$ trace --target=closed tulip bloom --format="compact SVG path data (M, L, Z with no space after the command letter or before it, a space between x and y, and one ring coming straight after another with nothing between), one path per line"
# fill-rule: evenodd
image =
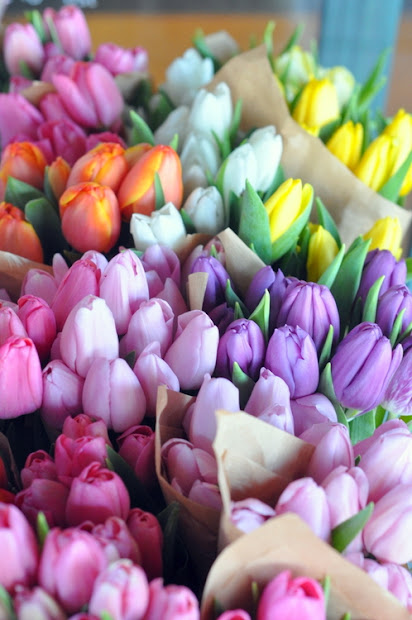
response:
M190 105L201 87L206 84L213 78L214 72L213 63L210 58L204 58L194 48L190 48L185 51L183 55L173 60L166 70L166 81L161 86L162 90L168 95L175 106L184 105Z
M232 119L232 103L230 89L226 83L222 82L217 84L212 92L205 89L200 89L195 96L191 108L188 121L190 129L212 134L212 131L221 140L224 138L225 132L229 130Z
M230 197L232 192L237 196L241 195L245 188L246 180L255 188L258 177L258 171L257 162L253 147L247 141L234 149L224 161L218 173L217 178L221 180L223 198L228 219L230 201Z
M57 290L58 284L56 280L52 274L42 269L35 269L31 268L25 275L22 282L21 295L31 294L43 298L50 306Z
M71 310L62 330L60 348L62 359L72 370L81 376L85 377L95 357L111 360L117 359L119 350L118 338L113 316L105 301L97 296L89 295L84 298Z
M79 7L71 6L62 7L58 12L48 6L43 12L43 18L47 31L51 23L57 35L58 41L62 51L77 60L81 60L90 54L92 45L90 32L85 15Z
M115 76L123 73L142 72L147 72L148 68L148 53L146 49L140 46L132 48L125 48L109 42L99 44L96 50L94 60L107 68L111 74Z
M172 584L164 586L163 579L159 578L150 582L149 587L149 603L145 615L143 616L144 620L155 620L160 617L163 620L172 620L180 618L187 620L199 620L200 617L199 604L197 599L191 590L185 586Z
M363 125L360 123L354 123L351 119L338 128L329 139L326 144L327 148L352 171L358 164L361 155L363 140Z
M370 230L362 236L366 240L372 239L369 248L369 252L376 249L383 250L390 250L397 260L401 259L402 252L401 242L402 238L402 229L398 218L388 216L377 220Z
M110 564L122 558L126 558L133 561L136 564L141 565L141 554L139 548L128 527L125 521L119 517L111 516L105 522L94 525L89 522L84 523L80 527L93 534L94 538L96 538L104 549L109 564Z
M235 610L228 610L224 612L218 616L217 620L251 620L251 616L245 611L241 609L237 609Z
M17 207L5 202L0 202L0 250L18 255L33 261L43 263L43 251L40 240L32 224L26 220L23 212Z
M376 314L376 322L381 328L384 335L389 338L395 321L400 312L404 311L401 326L401 332L405 330L412 321L412 294L406 285L397 285L389 288L379 299Z
M296 95L296 89L301 88L314 74L316 68L316 62L312 53L303 49L298 45L293 45L289 50L278 55L275 59L275 75L282 75L287 67L288 71L288 76L287 85L292 92Z
M262 268L254 275L246 293L245 302L251 312L257 307L263 296L266 290L268 290L270 297L269 331L272 333L277 321L278 314L281 303L289 281L280 269L275 270L269 265Z
M89 602L96 577L106 568L107 562L104 552L99 543L92 535L79 529L69 528L63 530L54 527L47 535L42 552L38 575L38 584L59 602L67 613L73 613ZM70 574L70 579L66 578Z
M186 230L181 215L172 202L168 202L160 209L152 212L150 216L138 213L133 213L130 222L130 232L133 238L135 248L142 251L146 250L151 245L164 245L176 250L181 246L186 237Z
M30 618L37 618L46 620L66 620L67 617L63 610L57 602L43 589L37 586L31 589L19 586L16 591L13 601L15 611L19 620L27 620Z
M54 429L61 429L64 422L67 416L74 416L82 412L82 395L84 379L74 372L60 360L56 359L49 362L43 370L43 396L40 411L41 418L46 425Z
M74 439L61 434L56 439L54 451L54 457L57 476L60 482L70 488L73 479L79 475L85 467L95 462L105 465L107 457L107 445L105 439L101 436L97 437L89 436L85 436Z
M219 335L218 329L204 311L194 310L180 315L177 319L177 326L173 342L167 351L164 358L167 364L172 368L179 380L180 386L183 390L198 389L202 383L205 374L213 374L216 364Z
M39 354L40 360L45 361L49 355L51 346L56 336L56 322L54 312L46 302L39 297L27 295L20 297L18 301L18 315L22 321L28 335L33 341Z
M289 387L291 398L296 399L314 393L317 388L319 380L319 370L318 359L315 344L309 334L299 327L291 327L286 325L275 329L269 340L263 365L275 374L283 379Z
M162 558L163 546L163 532L159 522L155 515L139 508L132 508L129 512L127 519L127 525L131 533L139 548L141 555L141 564L150 582L154 578L162 576L163 571L163 562Z
M99 615L106 612L114 620L141 620L144 616L149 600L149 590L147 578L144 571L140 566L134 565L130 559L120 559L108 566L96 579L88 608L90 612Z
M276 128L272 125L262 127L253 131L248 140L254 151L257 162L257 177L254 189L264 192L268 190L273 180L281 159L283 147L282 136L276 133Z
M285 292L279 311L277 322L278 326L288 325L302 328L312 337L318 352L320 352L328 334L329 329L332 324L334 332L334 343L338 340L340 328L340 321L338 309L334 298L329 288L323 285L311 282L296 280L291 283Z
M208 312L221 303L225 302L225 294L227 282L231 282L231 279L226 269L218 259L212 256L200 256L192 263L191 273L197 273L199 272L206 273L208 276L203 303L203 309Z
M83 156L86 150L86 133L76 123L63 117L62 119L50 120L43 123L38 129L38 138L48 145L51 151L53 160L59 156L64 158L68 165L73 165L77 160Z
M292 115L295 121L313 130L317 130L339 117L339 104L336 89L333 83L327 78L320 79L312 78L307 83L303 89L296 105L293 110Z
M272 243L284 234L297 218L301 215L313 198L313 187L308 184L302 185L302 180L289 178L283 183L279 187L264 204L269 218L270 231Z
M131 250L126 249L113 257L103 271L100 283L100 295L106 302L113 314L115 321L117 331L119 335L125 334L129 325L132 316L142 303L149 299L149 290L146 276L142 262L136 254Z
M125 460L134 471L140 482L148 489L153 488L157 481L155 469L155 435L151 427L144 425L137 425L129 428L117 438L118 451L120 456Z
M315 446L315 449L309 462L307 472L319 485L337 466L344 466L348 468L354 466L354 455L349 433L345 425L338 423L323 422L314 425L300 435L300 439Z
M118 239L120 232L120 214L118 202L115 193L108 187L92 182L86 182L71 186L60 196L59 207L62 224L62 232L68 242L79 252L85 252L91 249L102 252L108 252L114 245Z
M55 463L51 456L43 450L37 450L37 451L30 453L26 459L25 464L20 473L20 477L23 488L29 487L33 480L38 478L52 480L57 480L57 475Z
M75 61L74 59L69 56L65 54L59 53L54 54L54 55L47 57L42 69L41 75L40 77L41 81L52 82L52 76L55 74L63 74L68 75Z
M48 181L54 196L58 201L65 190L70 172L70 164L60 156L57 156L53 162L46 168L46 173Z
M152 342L141 352L136 361L133 370L139 380L146 398L146 415L155 417L156 409L158 387L162 385L173 391L180 391L180 385L178 377L166 361L162 359L159 342Z
M72 417L67 416L63 424L62 433L68 437L75 438L86 436L98 437L100 436L104 438L107 445L111 445L108 435L108 431L107 427L103 421L84 414L79 414L72 418Z
M405 160L409 153L412 147L412 118L411 114L406 113L404 109L399 109L389 124L383 129L383 134L393 137L397 142L398 148L398 152L394 167L394 171L395 173ZM399 193L401 197L408 194L412 187L412 166L410 166L408 170Z
M61 481L38 478L33 480L29 487L17 493L15 500L15 504L24 514L34 529L36 526L39 512L43 512L49 527L61 526L64 527L66 523L65 513L66 509L66 504L69 492L68 488Z
M245 319L237 319L230 324L219 341L216 366L216 373L221 376L230 379L232 378L233 366L234 362L238 363L242 371L255 380L257 379L260 369L263 364L265 353L265 344L264 337L261 330L257 324L253 321Z
M2 344L9 338L13 336L22 337L28 337L27 332L20 318L15 310L8 306L2 305L0 308L0 344Z
M40 148L31 142L22 141L20 142L12 142L5 147L2 153L0 163L0 178L6 181L9 176L16 178L39 189L43 189L44 174L47 163L46 159Z
M248 400L244 408L245 411L289 433L294 434L294 425L292 413L290 406L290 392L288 387L284 380L276 376L269 370L265 368L261 368L259 378L255 384Z
M173 312L169 304L163 300L157 298L153 298L142 302L131 318L126 333L120 341L120 352L123 357L133 351L138 357L148 345L154 342L159 342L160 346L160 355L163 357L173 341L175 317Z
M90 181L110 187L116 193L119 188L120 184L128 171L128 165L124 155L125 150L120 144L104 142L98 145L77 159L72 168L67 183L67 187L80 183Z
M82 396L83 410L86 414L93 415L104 420L108 428L118 432L123 432L129 427L140 423L145 415L146 403L144 392L137 377L126 361L120 358L113 360L98 358L92 362L86 376Z
M222 501L219 488L216 483L208 483L202 480L196 480L189 491L188 499L198 504L200 504L219 512L222 510Z
M198 187L191 192L187 198L183 206L184 209L191 219L197 231L213 235L216 234L224 229L226 220L222 196L215 186L205 187Z
M288 512L294 513L301 517L318 537L325 541L329 541L331 527L329 507L324 489L316 484L312 478L306 477L290 482L280 496L275 507L276 515L284 514Z
M174 488L184 495L188 496L193 485L198 480L211 484L217 484L217 465L214 456L203 450L195 447L189 440L171 438L162 447L162 461L165 467L168 479Z
M338 346L336 351L331 360L332 380L336 396L342 406L364 412L373 409L381 402L388 384L402 359L402 346L398 344L393 351L389 339L383 335L379 326L373 323L364 322L359 324L348 333Z
M0 542L3 552L7 554L7 562L4 563L0 571L0 585L9 592L12 593L17 585L30 586L34 585L36 579L39 556L39 552L34 532L22 512L15 506L10 504L0 503Z
M130 221L133 212L146 215L150 215L155 208L155 172L159 176L165 199L165 203L171 202L177 209L182 205L183 192L181 162L175 150L165 145L156 145L143 154L132 167L121 183L118 193L119 204L123 220Z
M59 93L53 91L45 94L41 99L39 103L39 108L44 117L44 121L50 122L66 120L80 126L78 122L72 117L64 106L63 99ZM84 142L82 139L83 145L84 147Z
M18 93L0 93L0 125L1 147L4 149L7 144L9 144L16 135L25 135L29 139L37 140L37 128L44 120L43 114L22 95Z
M22 64L32 72L34 78L39 75L45 60L45 55L43 47L38 35L33 25L29 23L25 24L14 22L5 28L3 47L4 61L8 72L12 75L18 75L22 73Z
M412 484L408 484L400 484L390 490L376 502L372 515L363 530L363 540L365 549L380 561L387 562L394 562L398 564L405 564L412 559L412 540L402 534L411 527L412 513Z
M273 508L267 504L255 498L250 498L233 502L231 504L230 520L237 528L246 533L248 533L254 530L276 514Z
M338 247L336 241L329 231L319 225L310 226L311 232L308 248L308 252L306 264L307 274L307 279L313 282L317 282L322 274L323 274L332 262L338 253Z
M307 577L292 577L291 571L284 570L268 583L264 589L258 604L257 615L257 620L270 620L275 617L284 618L298 618L301 620L326 620L326 604L323 591L321 585L314 579Z
M176 317L188 311L188 307L184 298L178 286L175 281L171 278L167 278L165 282L164 287L157 293L157 297L165 301L171 306L172 310Z
M394 169L397 153L397 146L395 140L390 135L381 134L370 143L353 171L355 175L369 187L378 192L384 184L389 180L394 173Z
M360 283L357 295L365 302L368 292L371 287L381 276L385 276L381 286L379 294L382 295L390 288L397 285L405 284L407 271L406 264L404 259L397 261L391 251L387 249L376 249L367 253L363 269Z
M230 323L234 322L234 309L225 302L213 308L209 313L209 316L212 320L219 330L219 335L222 336L225 332Z
M66 520L69 525L78 525L85 521L89 520L95 523L102 523L110 516L117 516L126 520L130 507L130 499L129 494L121 478L114 472L102 467L98 462L94 462L84 468L78 477L73 479L66 505Z
M292 410L295 434L298 438L304 431L309 429L312 425L328 421L335 423L337 422L337 416L335 408L329 399L321 393L316 393L290 400L290 406Z
M168 278L172 278L178 286L180 286L181 274L181 267L179 259L176 253L171 248L157 244L155 244L146 249L141 259L146 273L149 273L154 270L158 276L160 281L164 284ZM157 296L151 294L150 297Z

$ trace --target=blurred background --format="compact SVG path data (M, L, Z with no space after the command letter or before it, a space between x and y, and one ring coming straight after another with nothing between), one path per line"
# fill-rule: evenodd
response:
M245 51L253 40L260 43L266 24L270 21L275 21L274 43L276 51L281 49L297 25L304 24L304 29L300 41L302 47L308 49L315 41L318 48L320 63L326 67L340 64L349 68L360 83L365 80L375 64L380 53L387 51L384 74L387 78L386 83L374 101L374 105L390 115L401 107L412 112L411 68L412 64L412 0L254 0L252 9L250 0L208 0L207 4L202 0L78 0L70 2L58 0L12 0L6 9L5 23L17 19L30 9L42 10L47 6L59 8L66 4L78 4L86 13L95 47L102 42L112 41L125 47L141 45L149 50L151 72L156 83L162 83L166 69L172 60L190 46L195 31L200 28L206 34L225 28Z

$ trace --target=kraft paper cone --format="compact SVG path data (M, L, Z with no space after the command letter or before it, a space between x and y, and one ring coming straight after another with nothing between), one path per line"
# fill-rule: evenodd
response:
M31 269L39 269L53 273L52 267L44 264L35 262L9 252L0 251L0 288L5 288L14 302L19 298L22 282L27 272Z
M182 425L183 418L188 408L194 401L194 397L160 387L158 392L156 420L155 459L157 476L166 504L177 502L180 506L179 520L180 534L194 563L199 581L203 584L205 580L211 565L216 557L220 513L216 510L199 504L188 499L174 489L163 474L161 463L161 448L168 439L175 437L185 437Z
M283 138L283 151L281 163L287 177L300 178L314 187L315 195L320 197L331 214L339 230L343 242L348 245L359 235L366 233L373 225L377 219L388 216L399 218L403 233L403 249L407 256L409 252L412 230L412 212L402 208L377 194L356 177L345 165L332 155L320 139L309 134L291 118L286 102L274 78L266 53L266 47L262 45L250 51L245 52L228 61L216 75L208 87L212 90L219 82L226 82L230 88L233 102L242 101L242 128L247 130L268 125L274 125Z
M195 273L189 274L188 278L187 289L187 297L189 304L190 310L202 310L204 298L206 290L208 278L208 274L204 272L197 272Z
M406 620L412 618L407 610L388 592L379 586L363 571L347 561L331 547L316 536L297 515L286 514L271 519L254 531L241 537L222 551L211 568L204 588L201 606L201 620L214 620L214 603L216 599L226 609L243 608L251 612L252 606L251 583L256 582L260 589L282 570L290 569L294 576L307 576L321 581L328 575L332 583L327 616L328 620L341 620L346 611L351 613L351 620Z
M240 239L232 229L228 228L217 235L223 246L225 251L226 268L235 285L236 289L243 295L245 295L254 275L262 268L265 267L265 263Z

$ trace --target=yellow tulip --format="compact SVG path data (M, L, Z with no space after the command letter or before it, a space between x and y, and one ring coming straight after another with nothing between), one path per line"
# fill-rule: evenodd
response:
M312 78L304 87L292 114L293 118L300 124L310 128L320 128L339 117L340 112L336 89L333 83L327 78L321 79Z
M283 183L279 187L265 203L265 207L269 217L271 239L272 243L282 236L294 222L304 211L313 198L313 187L309 184L302 185L302 180L289 178Z
M332 262L338 253L339 249L335 239L330 232L320 225L316 225L309 223L311 234L308 246L308 253L306 266L307 270L307 277L309 281L316 282Z
M353 170L354 174L368 186L375 191L379 191L386 182L390 179L394 172L394 166L396 161L398 149L396 144L396 140L390 136L385 134L381 134L374 140L373 140L365 151L357 165Z
M326 144L327 148L341 161L351 170L355 168L360 159L364 133L362 124L351 121L348 121L336 130Z
M412 114L406 113L404 109L399 109L387 127L383 130L383 134L387 135L393 138L396 142L398 150L393 172L394 174L396 172L408 156L412 148ZM405 196L412 190L412 166L411 164L406 175L400 191L400 196Z
M384 250L385 249L391 251L397 260L401 259L402 251L401 245L402 235L402 230L398 217L390 217L388 216L377 220L371 229L367 233L363 235L363 239L366 240L371 239L371 244L369 247L369 251L376 249Z

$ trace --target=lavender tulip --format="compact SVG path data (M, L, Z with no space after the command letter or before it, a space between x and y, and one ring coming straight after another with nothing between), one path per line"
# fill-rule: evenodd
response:
M245 302L250 311L253 311L257 306L266 290L268 290L270 297L270 307L269 330L271 334L277 322L279 309L286 290L290 281L286 278L280 269L274 271L271 266L265 266L258 271L253 278L246 293Z
M253 379L257 379L262 365L265 353L265 344L264 337L260 328L255 322L247 319L237 319L230 324L223 335L220 339L217 353L216 374L231 379L232 375L234 362L237 362L243 372Z
M377 307L376 318L376 322L381 328L384 335L390 337L393 326L398 314L404 310L401 326L401 331L405 330L412 321L412 295L406 285L396 285L389 288L384 294L380 296Z
M376 249L368 253L364 265L361 280L357 294L364 302L371 287L381 276L385 277L380 289L380 295L384 294L390 287L400 284L405 284L407 271L406 264L404 260L397 261L392 253L388 250L380 250Z
M227 282L231 281L230 276L221 262L212 256L202 257L204 256L199 256L192 265L191 273L195 273L200 272L207 273L208 277L203 304L203 309L208 312L218 305L225 301L225 291Z
M300 439L316 446L309 463L307 473L311 476L320 484L335 468L342 465L348 468L354 466L354 454L348 430L343 424L337 423L323 422L325 423L316 424L301 434Z
M74 416L82 412L82 394L84 382L84 378L75 373L62 361L55 359L49 362L43 370L43 397L40 412L43 422L48 426L54 429L61 429L65 419L68 416Z
M255 498L248 498L243 500L232 502L231 505L230 520L237 528L246 533L250 532L254 530L276 514L273 508L267 504Z
M335 423L337 422L337 416L335 408L329 399L321 393L316 393L296 399L291 399L290 404L294 422L295 435L299 437L305 430L309 429L312 425L328 421Z
M290 394L289 387L283 379L274 375L271 371L265 368L261 368L259 379L255 384L248 400L244 408L246 412L251 414L289 433L294 434L294 426L292 412L290 406Z
M157 298L153 298L149 300L142 302L137 310L135 311L130 320L127 331L120 342L120 354L124 357L133 350L138 357L148 345L154 342L159 342L161 355L164 356L172 342L173 338L175 318L174 314L169 304L163 300Z
M163 385L170 389L176 391L180 391L179 379L166 361L162 359L159 342L153 342L144 349L137 359L133 368L133 371L136 375L142 387L146 400L146 415L151 416L155 416L156 410L157 393L159 385Z

